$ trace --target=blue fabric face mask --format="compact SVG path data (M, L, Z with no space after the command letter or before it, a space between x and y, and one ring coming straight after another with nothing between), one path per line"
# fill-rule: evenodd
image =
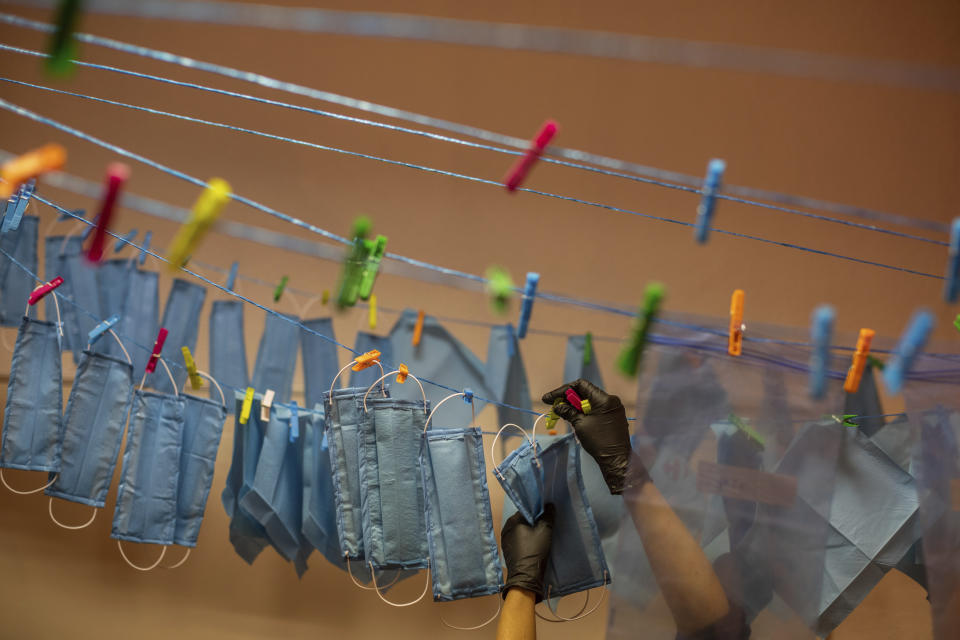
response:
M56 324L34 320L24 317L21 322L13 354L8 385L0 451L0 467L37 471L58 472L60 467L60 442L62 427L62 378L61 361Z
M228 409L222 403L188 395L181 395L185 403L177 498L176 524L173 543L187 547L195 547L197 541L214 475L216 458Z
M83 351L64 415L64 428L61 449L61 469L54 482L46 491L48 495L96 507L103 507L115 467L131 402L133 388L132 368L129 362L89 351Z
M323 402L323 394L328 391L340 367L336 345L305 330L300 329L306 407L311 407ZM335 339L332 318L319 318L303 321L303 325L322 335Z
M530 410L532 406L530 393L523 361L518 342L512 325L491 327L485 372L485 381L494 394L493 398L500 402L525 409ZM532 429L534 415L529 412L498 406L497 415L499 424L514 423L526 430Z
M429 558L426 536L422 479L418 466L420 443L428 409L422 400L417 402L375 397L372 391L363 408L363 400L358 400L360 415L359 457L363 543L366 560L373 569L416 569L428 567Z
M601 388L604 388L602 377L599 368L595 351L591 346L591 356L588 363L583 361L586 348L586 339L584 335L573 335L568 338L564 366L563 381L572 381L583 378Z
M358 331L353 349L358 353L365 353L375 349L381 352L380 361L390 363L397 362L394 357L391 338L362 331ZM350 387L367 388L381 376L380 367L370 367L360 371L351 371L349 383Z
M182 362L182 346L188 346L191 352L195 351L200 314L205 300L206 288L181 279L175 279L169 294L160 325L168 330L168 336L161 354L167 362ZM175 389L171 387L171 382L165 371L156 371L148 375L146 384L164 393L174 393ZM187 375L186 369L172 366L171 370L177 388L182 387ZM152 345L155 335L143 344Z
M303 498L302 535L331 563L339 567L343 562L343 556L340 550L336 520L336 508L333 485L333 478L329 455L324 443L325 420L323 406L317 405L312 415L300 416L299 423L302 445L303 469Z
M259 522L240 507L239 503L252 486L263 440L263 427L260 422L260 400L256 396L253 401L248 422L244 426L238 422L244 397L244 392L236 391L234 442L232 462L221 498L226 512L231 519L229 527L229 538L237 554L250 565L268 543L265 530Z
M120 321L116 328L117 333L126 339L135 371L140 372L144 371L159 329L158 317L159 313L158 273L132 268L127 273L129 284ZM115 340L103 339L99 341L105 345L104 352L118 358L124 357ZM169 380L164 372L161 378L169 388ZM175 355L180 357L179 346ZM168 336L168 345L172 336Z
M45 240L44 277L48 282L58 276L64 277L64 283L55 291L61 297L60 310L60 316L63 326L62 347L66 350L75 350L75 361L86 342L85 336L81 345L76 345L77 337L76 309L73 304L62 299L74 300L71 280L67 279L66 254L79 254L82 249L82 239L78 236L69 236L64 242L64 236L47 236ZM57 316L52 296L48 296L45 300L45 319L49 322L57 322Z
M28 297L36 285L32 275L38 272L37 244L38 240L38 218L34 216L24 216L18 228L0 234L0 248L29 270L28 272L17 266L12 264L11 260L0 254L0 326L15 327L19 326ZM35 307L30 307L28 313L29 317L36 317Z
M60 274L67 280L71 282L71 294L76 305L73 332L74 337L72 342L75 356L79 364L80 355L88 341L87 337L89 333L102 319L107 317L100 311L100 295L97 279L97 268L89 263L82 251L75 254L71 253L65 255L65 261L66 273ZM91 349L97 352L106 353L112 340L101 340Z
M499 593L503 583L486 479L482 435L479 428L429 430L424 434L420 463L426 510L426 528L429 548L434 600L445 601Z
M249 378L244 336L243 308L244 304L241 300L219 300L213 302L210 316L209 333L211 375L227 389L246 389L249 385ZM211 389L211 398L219 398L215 389Z
M507 496L531 527L543 513L544 473L541 460L542 452L539 443L526 439L524 443L512 452L498 465L494 469L494 474Z
M173 544L177 518L177 501L181 447L185 405L182 397L138 390L134 394L133 406L124 454L111 535L115 539L162 545Z
M97 269L97 278L100 297L100 310L103 318L123 314L130 283L129 271L134 268L129 259L113 259L103 261Z
M271 313L266 313L264 330L259 345L251 385L259 391L274 390L276 402L285 403L290 400L297 356L299 337L298 317L292 316L280 317Z

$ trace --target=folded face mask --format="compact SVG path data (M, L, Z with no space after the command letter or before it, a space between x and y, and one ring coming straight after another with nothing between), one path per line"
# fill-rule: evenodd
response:
M248 422L243 426L239 421L245 392L237 391L235 398L235 412L234 445L232 461L225 487L221 496L225 510L230 517L229 538L237 554L248 564L252 564L261 551L269 544L264 528L258 521L241 508L239 503L252 486L263 441L263 426L260 421L260 399L256 396L253 401Z
M103 507L113 474L130 408L133 389L132 368L129 362L89 351L83 351L64 415L64 427L61 451L61 467L54 482L46 491L48 495L96 507Z
M4 413L0 467L37 471L58 472L60 467L60 440L62 428L62 383L61 356L58 341L57 324L23 317L13 352Z
M360 487L363 544L366 560L373 569L417 569L427 567L429 559L426 536L422 479L419 467L420 438L429 409L422 400L418 402L374 397L372 391L364 409L362 400L357 400L360 416L359 465L361 482Z
M167 329L168 335L161 354L167 362L183 363L182 346L188 346L192 353L195 351L199 321L206 294L206 287L175 278L167 300L160 326ZM175 392L166 371L156 371L148 375L146 384L162 392L171 394ZM181 388L188 374L183 367L170 367L176 388ZM155 335L145 344L152 345Z
M78 339L76 335L77 327L75 316L76 312L75 306L69 302L74 300L71 280L66 279L66 254L79 254L82 249L82 238L78 236L55 236L49 236L45 238L44 277L47 282L59 276L64 277L64 281L56 291L60 298L60 318L63 324L62 346L66 350L75 350L75 363L79 356L79 352L87 342L84 335L82 344L74 346ZM57 314L52 296L46 296L45 301L45 319L49 322L57 322Z
M513 451L498 465L494 469L494 475L498 480L506 495L528 523L533 526L542 514L544 507L544 472L541 459L542 451L539 443L525 439L522 445Z
M38 261L37 248L39 219L34 216L24 216L18 228L9 230L0 234L0 248L26 268L29 272L14 264L4 255L0 253L0 309L0 326L15 327L19 326L29 295L36 286L33 275L38 272ZM27 314L31 317L36 317L35 307L30 307Z
M431 429L424 434L420 463L425 500L427 533L434 600L445 601L499 593L503 583L498 551L495 539L483 451L482 435L479 428Z
M598 359L591 343L590 348L589 358L585 357L587 349L587 338L583 335L573 335L568 338L565 355L563 379L566 382L582 379L589 381L599 387L604 388L602 377L599 368Z
M531 430L535 416L531 412L531 398L524 365L518 342L512 325L492 326L489 340L485 373L485 380L488 387L493 390L495 399L502 403L525 409L525 411L499 406L497 408L498 423L502 424L513 423L526 430ZM506 431L505 436L511 435Z
M179 483L177 494L176 524L174 535L174 544L192 548L196 545L214 475L216 458L227 413L226 407L219 401L214 401L183 394L182 398L185 405L179 469Z
M239 300L219 300L213 302L209 321L210 369L212 377L220 382L225 389L245 389L250 385L244 339L243 302ZM219 399L216 389L211 388L211 398ZM232 403L228 403L232 411Z
M364 353L377 349L381 354L380 358L381 362L393 363L399 361L394 358L391 338L384 336L380 336L359 330L356 337L354 349L357 353ZM350 371L349 387L365 388L374 383L382 374L379 367L374 366L358 371Z
M284 403L289 401L291 395L299 342L298 318L294 316L279 316L272 313L266 313L264 330L259 345L251 385L259 391L274 390L276 401Z
M304 329L300 329L300 336L301 344L306 406L312 407L323 402L323 394L329 390L340 368L337 347L333 342L324 339ZM303 321L302 325L317 333L335 339L332 318L319 318Z
M322 405L317 405L311 417L298 420L302 444L303 474L303 493L302 534L328 561L336 566L342 566L344 557L340 550L333 482L333 476L328 449L324 436L325 426L324 410Z
M134 371L139 372L144 371L159 329L159 316L158 273L132 268L127 273L129 284L120 320L115 329L116 333L122 337L133 361ZM104 346L103 352L118 358L125 358L116 341L105 335L98 343ZM162 377L169 388L169 381L164 371ZM178 348L175 356L182 357ZM85 344L87 338L85 333L82 338ZM178 367L171 367L171 371L176 371ZM168 345L172 336L168 336Z
M185 406L183 397L138 390L134 394L133 406L124 454L111 535L114 539L162 545L173 545L176 526L180 459Z

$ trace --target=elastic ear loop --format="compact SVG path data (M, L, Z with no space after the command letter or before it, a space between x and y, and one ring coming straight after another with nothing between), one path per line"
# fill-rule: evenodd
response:
M318 296L314 296L307 301L302 307L297 306L300 317L305 319L307 311L319 300L322 299Z
M590 590L587 591L585 601L583 606L579 612L573 616L568 618L561 616L557 613L551 611L557 619L551 619L544 616L535 610L535 613L537 617L547 622L558 623L576 621L586 617L598 610L606 598L608 590L606 587L602 587L603 592L600 599L595 606L585 613L584 612L589 603L590 597ZM548 588L546 600L550 600L550 589ZM604 571L604 580L608 581L607 571Z
M385 373L370 385L363 397L363 405L364 411L368 411L366 403L367 398L370 392L373 388L375 386L386 378L392 375L401 373L398 369L390 372ZM411 373L407 373L408 376L416 381L422 394L424 406L424 412L427 417L425 424L429 422L429 418L432 413L428 415L427 408L428 404L425 396L425 392L422 384L416 376ZM448 399L453 396L449 396L443 400ZM382 384L380 388L384 388Z
M536 428L541 419L545 418L547 414L540 414L535 421L529 434L520 426L514 423L508 423L503 425L497 433L491 445L491 459L495 462L495 455L494 455L496 443L504 429L508 427L514 427L521 432L531 445L534 457L534 462L538 469L542 469L542 464L538 456L535 435ZM535 474L541 499L545 503L543 492L543 480L542 473ZM501 482L506 480L499 470L499 465L493 465L493 472Z
M394 607L401 608L411 606L420 602L426 595L429 589L431 583L430 576L430 567L429 560L425 573L427 574L424 589L419 597L412 601L404 603L395 603L386 599L380 591L376 579L376 573L371 562L368 561L368 565L370 569L375 591L379 598L385 603Z
M502 612L503 600L499 593L491 594L491 595L496 598L498 605L497 609L494 615L486 621L481 624L476 626L466 627L454 626L449 623L441 616L440 620L443 625L454 630L469 631L478 630L487 626L496 620Z

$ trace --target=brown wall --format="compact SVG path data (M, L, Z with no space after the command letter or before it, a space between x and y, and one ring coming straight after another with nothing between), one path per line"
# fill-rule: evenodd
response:
M728 181L948 222L956 213L956 178L960 171L960 97L948 93L555 55L89 16L82 27L92 32L528 138L547 116L562 124L557 143L699 176L711 156L728 160ZM543 289L627 305L637 304L646 281L657 279L669 285L668 310L723 317L733 288L747 291L747 322L806 327L811 309L823 301L837 306L840 330L869 326L894 338L915 306L928 305L939 317L938 337L952 340L952 309L940 301L941 282L714 234L706 247L693 244L691 229L526 194L509 197L499 189L4 85L0 96L202 178L222 175L241 194L342 234L359 212L371 215L395 252L477 274L493 263L507 265L519 281L528 269L541 272ZM0 494L0 637L368 637L391 638L460 637L439 625L441 613L464 625L487 615L492 601L390 609L317 559L303 580L269 551L248 568L227 544L227 521L218 501L233 444L227 428L200 545L183 569L140 574L125 567L108 535L112 501L88 531L64 532L48 522L45 498ZM328 3L329 8L381 10L607 30L718 42L773 46L872 58L960 66L960 6L955 2L634 2L381 2ZM81 71L64 88L497 180L510 163L502 156L93 71ZM933 246L723 202L717 213L720 227L935 273L943 272L946 251ZM540 166L530 185L656 215L693 220L695 196L566 169ZM891 574L835 634L834 638L928 638L929 620L922 591L900 575ZM196 257L225 266L238 259L242 271L272 282L289 273L292 286L317 292L334 284L336 265L212 235ZM387 275L377 285L381 306L422 308L433 314L493 320L483 296ZM18 153L52 139L69 147L69 171L99 181L110 153L12 115L0 114L1 147ZM618 336L627 328L623 318L540 303L533 317L537 328ZM83 47L83 58L305 104L305 100L92 47ZM538 335L523 344L533 391L560 383L563 341ZM188 207L197 188L135 163L128 190ZM606 619L600 613L581 622L540 628L542 634L560 638L602 637ZM153 228L156 246L165 247L176 227L125 209L117 227ZM3 53L1 75L45 84L35 60ZM292 233L295 229L234 202L224 217ZM40 50L46 45L38 34L2 26L0 41ZM612 373L613 346L601 345L599 354L614 390L632 400L633 386ZM483 357L487 336L484 329L456 325L455 334ZM355 310L337 319L336 332L348 342L366 318ZM247 354L254 353L263 317L247 313ZM268 304L271 290L243 283L240 291ZM88 510L61 506L63 519L84 519ZM198 350L202 365L208 352L205 315ZM778 638L776 625L758 625L757 637ZM47 189L72 208L91 203ZM39 478L9 473L20 487L41 482ZM154 549L132 550L141 562L153 557ZM418 592L418 585L406 585L394 597ZM481 422L493 428L495 417L488 409ZM381 329L387 331L394 317L382 314ZM43 232L53 216L41 208ZM503 495L493 490L497 518ZM171 278L162 276L162 299ZM494 637L492 627L475 636Z

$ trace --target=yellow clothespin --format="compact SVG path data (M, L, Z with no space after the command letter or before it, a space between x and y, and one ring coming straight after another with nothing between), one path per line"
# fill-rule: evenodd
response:
M322 293L321 301L324 306L328 303L330 297L330 293L329 290L323 290Z
M844 390L848 393L854 393L858 390L861 380L870 352L870 347L876 331L863 327L860 331L855 352L853 356L852 364L848 371L844 386Z
M377 323L377 298L375 294L372 294L369 299L368 303L369 307L369 313L368 322L370 330L375 330Z
M197 390L201 388L204 382L198 373L198 369L188 346L183 346L181 349L191 385L193 389Z
M355 364L352 368L353 371L361 371L374 365L379 359L382 353L378 350L375 349L358 356L354 360Z
M248 423L255 392L254 388L248 387L246 390L243 402L239 421L242 426Z
M422 337L422 333L425 316L425 312L423 310L419 310L417 320L414 329L412 337L412 345L415 347L419 345Z
M217 219L221 211L230 199L231 191L230 185L224 180L219 178L212 178L205 189L198 198L187 221L182 225L174 238L168 253L169 268L174 271L185 265L207 231Z
M0 183L0 199L6 200L18 189L21 184L32 178L36 178L43 173L60 169L65 164L67 155L65 149L60 145L51 143L12 159L0 166L0 177L5 181Z
M260 418L262 422L268 422L270 418L270 412L275 395L274 390L268 388L264 393L261 403L261 413Z
M398 372L396 380L397 384L404 384L409 374L408 368L405 364L401 363L398 367Z
M738 289L733 292L731 300L730 313L730 320L728 346L728 354L734 356L740 356L742 352L743 333L745 329L743 322L743 310L745 294L743 290Z

